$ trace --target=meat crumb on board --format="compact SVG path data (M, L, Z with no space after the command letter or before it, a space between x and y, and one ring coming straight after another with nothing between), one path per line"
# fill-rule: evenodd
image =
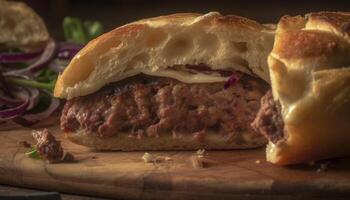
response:
M37 143L35 147L40 156L46 161L50 163L69 162L74 161L74 157L71 153L67 152L64 151L61 145L61 142L57 140L56 139L50 132L49 130L45 128L45 129L39 131L35 130L32 132L32 136L33 136Z

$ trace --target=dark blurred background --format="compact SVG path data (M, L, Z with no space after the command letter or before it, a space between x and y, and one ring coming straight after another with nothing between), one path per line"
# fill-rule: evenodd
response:
M67 16L78 17L85 20L98 20L102 22L106 32L116 27L139 19L144 18L180 12L196 12L205 13L211 11L218 11L224 14L236 14L256 20L262 23L277 23L280 17L286 14L295 15L318 11L350 11L350 0L338 1L329 0L327 1L321 0L297 1L299 0L289 1L261 1L239 0L180 0L176 1L166 0L119 0L29 0L24 1L35 9L44 19L47 25L49 30L53 37L59 40L63 39L62 25L61 24L64 17Z

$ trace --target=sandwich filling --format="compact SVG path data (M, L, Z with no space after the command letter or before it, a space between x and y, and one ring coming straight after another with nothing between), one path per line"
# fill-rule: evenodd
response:
M284 138L284 124L281 113L281 108L280 103L275 101L273 98L272 92L270 89L264 96L261 100L261 106L257 114L255 119L252 124L253 129L258 132L265 136L270 141L275 144L276 143Z
M200 141L204 141L206 133L211 131L219 133L226 137L228 141L233 138L247 132L253 132L259 138L259 134L255 133L250 124L254 119L260 107L260 99L266 92L269 85L262 80L252 76L244 74L240 74L237 82L229 87L224 87L225 82L211 83L184 83L171 78L148 76L150 75L139 75L125 79L121 81L107 85L95 93L85 96L77 97L67 101L64 108L61 119L61 127L64 132L72 132L83 130L87 134L96 134L101 137L105 138L115 136L121 133L128 133L130 137L158 137L164 134L172 134L173 137L181 137L181 134L191 134Z

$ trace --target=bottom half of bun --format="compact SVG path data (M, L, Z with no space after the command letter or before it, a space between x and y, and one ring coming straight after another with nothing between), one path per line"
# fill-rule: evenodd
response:
M157 137L143 137L145 138L130 137L130 133L120 133L114 136L106 138L93 133L86 133L83 129L75 132L65 132L64 134L66 138L75 143L89 147L98 150L110 150L131 151L154 150L189 150L206 149L217 150L240 149L248 149L260 147L266 144L267 140L263 137L253 132L246 132L238 134L229 138L226 136L213 132L202 132L206 136L200 139L199 139L190 134L178 134L176 138L170 133L165 133Z

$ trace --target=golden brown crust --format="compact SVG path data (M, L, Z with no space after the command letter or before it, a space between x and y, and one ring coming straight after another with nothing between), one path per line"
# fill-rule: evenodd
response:
M274 48L269 57L269 65L274 98L281 103L285 129L286 139L275 144L269 143L267 150L267 160L276 164L283 165L350 155L350 122L350 59L349 55L350 49L350 42L344 27L350 20L348 13L327 12L311 13L305 20L304 27L301 17L283 17L278 27Z
M182 13L140 20L115 29L103 35L88 43L76 56L62 74L58 78L54 93L56 97L66 98L70 96L78 96L93 92L106 83L96 84L86 91L76 89L80 94L72 94L71 89L81 87L78 83L88 82L92 77L104 70L99 68L109 68L112 63L123 62L130 62L120 65L126 68L118 67L119 64L114 64L115 67L120 69L112 71L122 70L116 75L113 75L115 79L120 79L129 72L135 71L136 62L132 63L134 58L142 57L142 62L151 62L148 70L153 72L162 69L166 65L170 66L174 63L179 64L192 64L190 63L179 63L180 60L186 60L180 56L191 55L189 53L181 55L181 52L192 51L191 43L198 42L198 45L205 45L211 42L216 43L223 42L218 40L216 34L224 34L230 38L228 30L237 31L239 36L245 32L250 32L258 37L249 36L261 42L269 43L266 47L270 51L270 42L272 46L273 33L260 33L272 31L252 20L233 15L223 16L218 13L213 12L205 15L194 13ZM153 55L156 47L160 49L158 53L170 61L153 61ZM198 40L202 37L201 33L208 32L212 32L203 36L203 41L209 40L203 44ZM267 70L263 73L262 69L258 74L266 79ZM145 51L134 56L130 55L141 49ZM140 47L136 48L133 42L138 41ZM186 34L181 35L179 30L185 30ZM131 57L126 61L121 58L130 56ZM147 68L138 66L136 70ZM226 58L225 62L234 62L235 60L230 61ZM216 48L215 44L209 48ZM261 62L255 60L261 58L255 58L254 62ZM226 56L226 52L223 52L223 56ZM266 65L267 69L267 64L259 64L258 65ZM197 40L195 41L185 41L187 40ZM200 33L196 30L202 30ZM160 47L164 43L168 43ZM266 58L262 61L266 62ZM210 61L214 63L218 61ZM141 63L145 65L148 63ZM265 66L258 66L263 68Z
M120 45L122 41L142 31L145 25L139 24L129 24L113 30L89 42L79 53L78 57L75 57L64 71L58 78L55 87L54 92L54 96L59 97L63 91L65 87L73 86L73 85L86 79L95 68L96 64L94 63L97 57L101 56L105 52L111 48L116 48Z
M336 52L337 50L338 37L330 33L311 30L306 30L304 31L289 31L281 34L276 42L276 44L273 50L281 59L287 59L302 58L315 57L324 55L328 55Z
M190 150L207 149L205 150L213 149L221 150L226 149L248 149L260 147L266 144L266 138L251 132L242 133L240 137L231 138L229 143L226 138L218 133L209 132L207 133L204 141L199 141L190 134L182 134L181 137L173 138L171 133L164 133L158 137L147 137L141 138L131 137L126 133L120 133L115 136L106 138L100 137L93 133L86 133L81 130L73 133L69 132L64 133L66 138L75 143L89 147L98 150L113 150L130 151L153 150Z
M300 16L294 16L284 15L280 20L278 24L278 30L289 31L294 30L298 30L304 27L306 23L306 19L303 17L299 15Z
M317 13L312 13L308 15L309 23L312 24L317 23L320 25L328 26L332 28L340 34L346 36L347 38L350 32L350 13L344 12L319 12Z
M195 67L202 63L214 69L237 70L246 73L255 73L264 80L268 80L268 73L266 57L272 48L274 26L265 27L254 21L237 16L223 16L215 11L207 14L183 13L141 20L125 25L103 35L87 44L73 59L67 68L58 78L54 92L54 96L68 99L93 93L108 83L119 81L125 78L141 73L149 75L174 78L185 83L206 83L227 81L228 77L206 75L202 73L188 73L173 68L188 64ZM242 133L243 137L248 138L244 144L240 144L241 139L233 139L232 143L227 143L224 137L216 133L210 134L209 138L204 144L194 140L191 134L179 139L172 139L171 134L158 138L146 138L141 141L122 134L118 137L108 138L99 137L79 131L75 133L65 133L69 139L73 142L98 149L113 150L155 150L196 149L200 148L217 149L252 148L265 144L265 138L252 133ZM256 138L250 138L254 134Z

